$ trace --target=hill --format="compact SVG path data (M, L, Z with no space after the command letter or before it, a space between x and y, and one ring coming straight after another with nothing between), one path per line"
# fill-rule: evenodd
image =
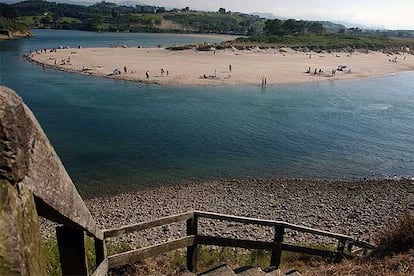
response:
M32 34L26 26L16 21L18 16L16 10L10 6L6 4L0 3L0 39L7 39L25 37L30 37Z
M165 7L161 7L144 5L128 6L120 6L113 3L103 1L89 6L59 3L36 0L32 1L25 1L13 4L12 7L15 8L20 18L18 21L32 28L40 28L71 29L93 31L146 32L172 32L215 33L236 34L245 35L249 32L259 33L263 28L265 20L257 16L245 14L228 12L222 9L216 12L204 12L192 11L188 8L167 10Z

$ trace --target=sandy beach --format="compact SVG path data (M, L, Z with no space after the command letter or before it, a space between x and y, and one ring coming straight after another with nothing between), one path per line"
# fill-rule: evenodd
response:
M243 50L229 49L217 51L198 51L194 50L172 51L160 48L84 48L82 49L59 49L54 52L48 50L35 52L28 56L28 59L44 66L62 70L90 75L165 85L261 85L265 77L266 85L315 82L383 76L398 72L414 70L414 55L388 54L380 52L363 53L359 52L347 53L342 52L330 53L299 52L291 49L263 49ZM337 70L333 76L332 71L339 68L337 66L345 66L342 71Z

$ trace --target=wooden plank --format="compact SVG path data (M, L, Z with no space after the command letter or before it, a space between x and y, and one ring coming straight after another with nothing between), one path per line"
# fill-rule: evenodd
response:
M273 250L271 249L275 246L273 242L268 242L248 240L243 240L230 238L216 237L198 235L196 240L197 244L210 245L221 246L241 248L250 249Z
M336 263L340 263L342 260L344 256L345 245L346 243L346 239L343 239L338 241L337 252L335 254L335 261Z
M286 229L287 228L293 230L299 231L300 232L313 234L331 238L336 239L342 239L355 240L351 237L346 235L329 232L322 230L312 228L304 226L301 226L289 223L284 223Z
M286 244L282 243L282 249L283 251L287 251L305 254L311 255L315 255L325 257L331 257L336 252L326 250L310 248L299 246Z
M101 264L107 256L105 241L106 240L101 240L94 238L95 250L96 264L98 267L100 263Z
M104 237L106 238L111 237L115 237L126 234L139 231L146 229L173 223L183 221L185 220L193 217L193 212L186 212L186 213L164 217L160 219L144 222L138 223L117 228L110 229L104 230Z
M271 261L270 266L273 267L279 268L282 254L282 247L284 232L284 227L282 226L279 226L275 227L275 233L274 242L275 244L273 250L272 248Z
M351 240L353 246L356 246L361 248L370 249L375 249L375 246L369 243L363 241L355 240Z
M62 274L63 276L68 275L88 275L87 261L85 247L85 238L84 231L83 231L62 226L56 228L56 232L59 252Z
M100 264L95 271L92 276L107 276L109 269L108 263L108 259L106 257Z
M194 214L199 216L201 218L206 218L219 220L226 221L237 222L245 224L252 224L266 226L273 227L275 226L284 224L284 222L280 221L276 221L260 219L245 217L229 215L220 214L216 213L200 211L194 211Z
M197 265L197 253L198 245L194 244L187 247L187 251L186 258L187 269L192 272L195 272ZM187 222L187 226L186 233L187 231L187 236L197 236L198 232L198 218L195 214L193 217L188 219Z
M115 268L121 266L135 263L146 258L154 256L174 250L186 247L195 244L195 236L189 236L184 238L183 238L164 243L148 247L130 251L114 255L108 257L109 269Z

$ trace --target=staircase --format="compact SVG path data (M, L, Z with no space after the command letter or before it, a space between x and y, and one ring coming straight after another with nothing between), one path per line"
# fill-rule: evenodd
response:
M235 270L231 269L227 264L223 264L197 275L200 276L238 276L236 275L243 276L297 276L302 275L296 270L291 270L283 273L278 269L274 267L268 268L263 270L259 268L255 268L250 266L242 267ZM186 271L179 275L181 276L196 276L196 274Z

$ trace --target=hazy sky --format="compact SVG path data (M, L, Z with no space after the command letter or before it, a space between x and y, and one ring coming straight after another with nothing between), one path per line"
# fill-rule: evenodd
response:
M278 16L305 19L311 19L338 21L343 21L370 26L383 26L390 29L414 29L414 0L311 0L252 0L248 1L242 0L158 0L137 0L146 4L170 7L184 7L188 6L192 9L199 10L211 10L216 11L220 7L233 11L248 12L259 12L272 13ZM124 0L111 0L115 2L120 2Z

